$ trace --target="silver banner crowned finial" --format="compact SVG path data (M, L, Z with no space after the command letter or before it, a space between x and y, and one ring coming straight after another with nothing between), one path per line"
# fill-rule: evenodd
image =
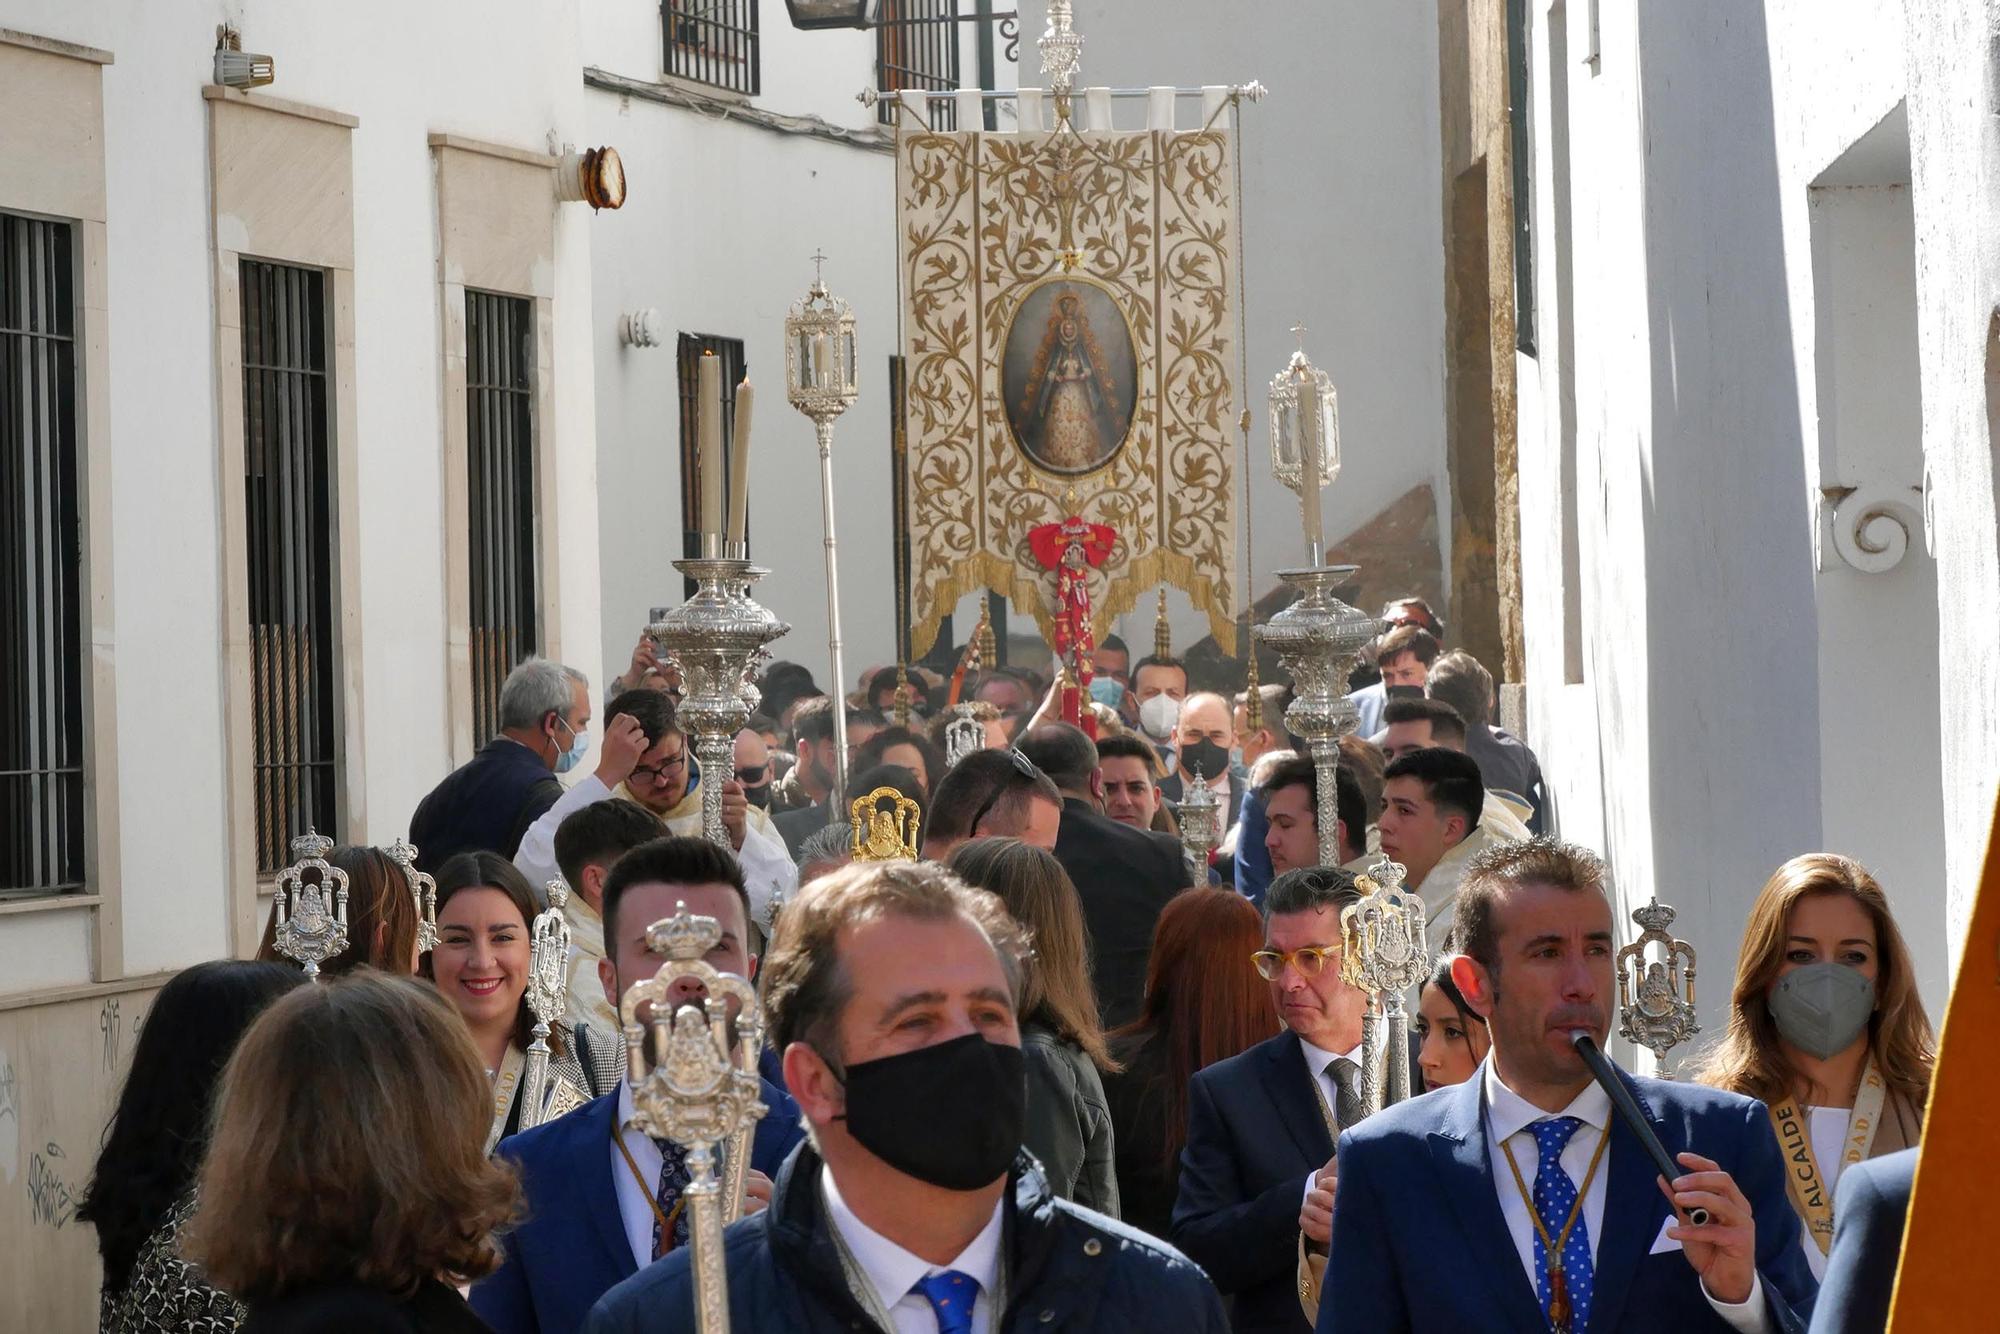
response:
M321 963L345 951L348 946L347 917L349 883L347 874L324 860L336 844L311 828L290 843L295 862L278 875L274 895L274 949L301 964L308 979L317 982Z
M1050 0L1047 9L1048 26L1036 43L1041 57L1041 67L1051 92L1061 106L1066 106L1080 68L1080 56L1084 38L1073 30L1073 10L1071 0Z
M437 891L435 879L414 866L420 850L400 837L385 852L400 867L409 884L418 920L417 949L419 954L434 951L438 939L436 923Z
M1209 857L1217 842L1220 822L1219 800L1198 765L1191 782L1185 786L1183 799L1177 813L1186 860L1196 886L1206 886L1209 881Z
M541 1124L548 1110L546 1090L551 1052L547 1040L552 1026L566 1011L567 975L571 933L563 911L569 889L561 879L553 879L545 887L549 906L532 922L529 976L525 999L536 1020L522 1078L520 1129L524 1131Z
M1425 908L1419 896L1404 888L1405 867L1385 858L1356 879L1364 897L1342 911L1343 979L1370 995L1363 1035L1363 1106L1369 1114L1411 1095L1408 1045L1402 1036L1406 1031L1405 995L1429 973ZM1378 1063L1386 1065L1386 1071L1378 1076Z
M1676 918L1676 910L1654 899L1630 913L1642 934L1618 952L1616 960L1620 1002L1620 1036L1653 1051L1662 1077L1669 1077L1666 1053L1700 1033L1694 998L1695 952L1690 943L1673 937L1668 929ZM1659 956L1649 960L1647 956L1649 945L1659 945Z

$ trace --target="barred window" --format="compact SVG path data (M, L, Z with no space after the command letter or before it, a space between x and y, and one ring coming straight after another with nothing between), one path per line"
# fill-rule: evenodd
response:
M692 557L701 555L700 485L697 402L700 359L705 352L713 352L722 361L723 405L723 476L721 484L725 513L728 507L729 461L734 445L734 390L747 374L744 343L740 339L682 332L677 340L677 363L680 434L680 469L684 555ZM691 581L684 581L690 596L695 587Z
M877 38L878 88L888 93L901 90L954 91L960 87L959 19L958 0L882 0ZM933 127L940 130L956 129L956 106L948 101L933 101L928 109ZM894 124L897 103L893 97L878 103L878 118L885 124Z
M512 667L538 650L537 528L535 498L536 460L533 404L534 320L531 300L470 290L466 295L467 377L467 460L469 501L471 694L474 734L481 742L498 733L500 689Z
M256 856L259 875L273 874L289 863L288 841L310 826L336 838L340 770L334 604L335 561L325 275L319 270L244 258L240 272L245 426L244 431Z
M79 890L85 877L80 517L73 227L66 223L0 213L0 899Z
M664 67L668 75L755 97L761 90L761 75L758 0L664 0L662 7L664 31Z

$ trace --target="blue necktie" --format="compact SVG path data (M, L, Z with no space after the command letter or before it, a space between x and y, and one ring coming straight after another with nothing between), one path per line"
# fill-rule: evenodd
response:
M684 1208L678 1217L673 1217L673 1210L691 1180L684 1147L670 1140L656 1139L655 1143L662 1153L662 1166L656 1197L661 1216L672 1217L674 1225L671 1237L663 1237L660 1217L655 1217L653 1229L653 1255L657 1260L667 1249L686 1245L689 1238L689 1218Z
M980 1288L976 1280L961 1272L948 1270L931 1274L920 1280L911 1290L922 1295L930 1304L936 1318L939 1334L971 1334L974 1305Z
M1532 1194L1535 1207L1550 1240L1558 1239L1577 1199L1577 1186L1560 1165L1561 1153L1583 1122L1572 1116L1540 1120L1529 1127L1538 1144L1538 1167ZM1592 1265L1587 1223L1579 1212L1561 1256L1570 1313L1568 1330L1588 1329L1592 1291ZM1537 1292L1545 1316L1550 1315L1552 1291L1547 1264L1547 1246L1538 1232L1535 1241Z

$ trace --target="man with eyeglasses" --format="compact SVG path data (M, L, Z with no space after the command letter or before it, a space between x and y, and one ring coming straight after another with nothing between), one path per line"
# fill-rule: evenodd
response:
M709 780L698 773L689 737L678 728L674 701L658 690L631 689L613 699L606 707L607 753L596 772L573 785L525 836L514 863L536 887L557 876L554 836L567 814L612 796L629 799L661 818L670 833L686 836L699 835L701 822L699 782ZM734 772L713 776L723 787L723 823L746 879L753 923L762 931L769 927L771 905L796 886L796 869L767 812L752 808ZM620 742L616 760L610 752L614 741Z
M1272 881L1265 899L1265 947L1244 963L1265 978L1286 1031L1196 1074L1190 1085L1187 1134L1170 1240L1205 1269L1221 1292L1234 1298L1232 1327L1236 1334L1305 1334L1309 1329L1296 1286L1300 1242L1324 1252L1330 1231L1335 1139L1362 1118L1360 1052L1367 994L1342 980L1341 911L1361 897L1353 875L1340 869L1313 866L1289 870Z

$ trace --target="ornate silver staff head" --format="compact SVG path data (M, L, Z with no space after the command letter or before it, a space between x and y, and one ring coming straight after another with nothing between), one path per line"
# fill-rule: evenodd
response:
M985 747L985 727L972 713L971 706L962 704L954 707L955 716L945 729L945 745L947 769L954 767L967 756Z
M275 916L274 949L302 965L307 979L317 981L322 962L345 951L348 946L347 917L349 882L347 874L324 860L335 844L309 826L307 833L291 841L294 863L279 874L275 888Z
M1664 1072L1666 1053L1699 1033L1694 993L1696 951L1688 942L1672 937L1668 930L1677 915L1675 909L1654 899L1630 913L1642 933L1616 955L1620 1003L1620 1035L1652 1051ZM1648 958L1649 946L1659 946L1657 956Z
M1425 910L1420 897L1402 887L1406 868L1385 858L1356 880L1363 897L1342 911L1343 979L1371 996L1363 1043L1363 1104L1367 1114L1410 1095L1409 1051L1403 1036L1405 1025L1405 994L1429 973ZM1378 1061L1386 1064L1385 1076L1377 1079Z
M417 949L420 954L434 950L438 939L436 922L437 890L435 878L415 867L419 849L400 837L385 852L401 868L409 884L418 920Z
M1218 840L1220 819L1220 802L1197 765L1191 784L1187 785L1177 813L1185 855L1197 885L1208 884L1209 857Z
M547 1040L553 1024L559 1021L566 1008L568 957L572 935L563 912L569 889L561 879L553 879L544 886L549 906L537 915L531 925L531 949L528 983L524 997L535 1020L522 1079L520 1129L526 1130L540 1124L551 1110L546 1095L551 1052Z

